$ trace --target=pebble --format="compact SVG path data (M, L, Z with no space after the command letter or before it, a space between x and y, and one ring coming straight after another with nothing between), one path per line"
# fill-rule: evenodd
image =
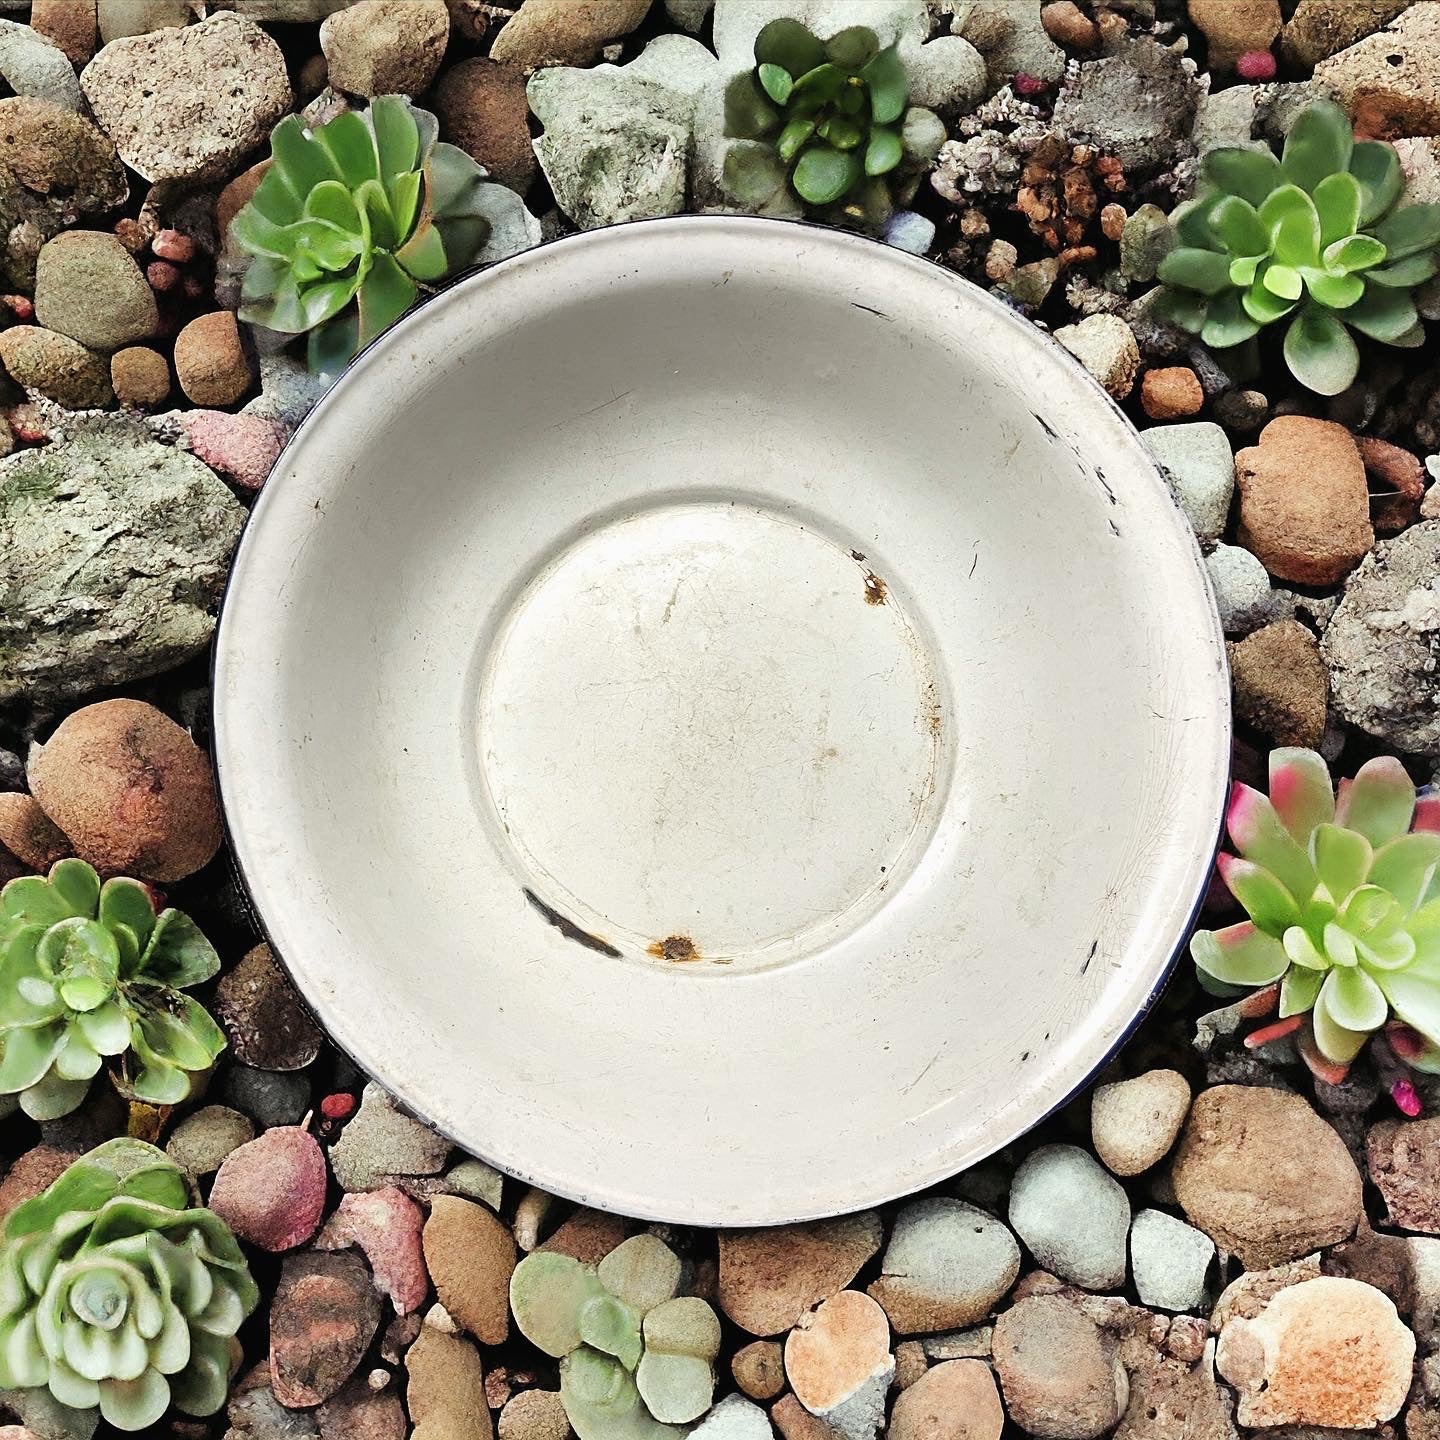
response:
M1440 706L1435 705L1436 635L1440 628L1440 606L1433 579L1440 570L1440 519L1430 519L1413 526L1393 539L1380 542L1348 580L1341 600L1323 635L1321 649L1329 671L1332 702L1340 717L1401 751L1422 754L1440 753Z
M89 349L108 352L153 335L159 322L155 297L137 263L113 233L77 230L59 235L42 246L37 262L34 303L36 319L45 327L71 337Z
M335 10L320 25L319 39L328 67L329 84L337 89L369 98L390 94L418 94L428 88L439 68L449 37L449 12L443 0L361 0L355 4Z
M1270 1088L1223 1085L1202 1092L1195 1100L1172 1168L1175 1193L1188 1218L1226 1251L1236 1254L1249 1270L1280 1264L1349 1237L1362 1211L1361 1176L1339 1136L1298 1096Z
M1214 413L1218 421L1230 431L1248 435L1259 431L1269 417L1269 402L1263 392L1251 389L1231 389L1219 396L1214 404Z
M469 1341L426 1324L404 1358L408 1378L406 1405L414 1428L410 1440L488 1440L493 1431L484 1388L483 1368L479 1353Z
M836 1432L805 1409L793 1394L787 1392L771 1407L770 1418L783 1440L835 1440Z
M1374 544L1364 466L1353 436L1338 423L1290 414L1270 421L1261 432L1258 445L1239 451L1235 458L1240 507L1237 533L1240 543L1257 555L1271 575L1293 583L1317 586L1333 585L1349 574Z
M71 842L46 814L32 796L18 792L0 793L0 844L34 872L46 873L53 864L71 853Z
M854 1215L809 1224L719 1233L719 1306L731 1320L754 1336L772 1336L789 1329L812 1307L843 1289L879 1250L884 1236L878 1213L867 1211Z
M556 1196L537 1187L528 1188L517 1203L511 1227L516 1242L522 1253L529 1253L538 1246L540 1234L546 1223L550 1211L556 1203Z
M1105 1290L1122 1286L1126 1275L1126 1242L1131 1216L1129 1200L1121 1186L1084 1150L1072 1145L1054 1144L1040 1147L1025 1159L1013 1178L1009 1202L1009 1221L1041 1266L1064 1279L1088 1289Z
M957 13L959 33L979 51L985 60L990 91L996 90L1023 74L1047 85L1058 82L1065 73L1066 55L1046 31L1038 6L1027 3L1016 6L1013 0L978 0Z
M237 403L252 385L252 375L234 314L226 309L196 317L182 329L175 342L174 364L181 389L194 404L201 406L225 406Z
M309 1077L302 1072L284 1073L260 1071L236 1062L222 1069L219 1084L220 1098L251 1117L263 1128L298 1124L310 1108L311 1094Z
M348 1382L339 1393L319 1407L317 1414L319 1433L323 1440L406 1440L408 1425L399 1396L387 1389L376 1394L363 1379L355 1378Z
M964 1201L942 1197L931 1197L909 1203L899 1211L882 1262L880 1277L868 1287L868 1293L882 1305L895 1331L905 1335L966 1327L987 1316L1018 1277L1021 1251L1005 1224Z
M98 0L98 26L100 38L106 44L125 36L140 35L164 27L177 27L189 24L195 16L186 0Z
M115 352L110 359L110 378L115 397L121 405L143 409L157 409L171 393L171 377L168 361L156 350L143 346L128 346Z
M435 105L444 138L469 154L498 180L523 194L535 176L538 166L528 127L529 112L524 75L520 68L481 57L472 57L452 66L435 89Z
M1208 420L1189 423L1154 427L1141 431L1142 442L1159 465L1198 539L1217 540L1226 527L1235 481L1235 464L1229 441L1221 426Z
M1414 0L1348 0L1337 5L1336 0L1299 0L1281 34L1282 55L1294 66L1309 71L1322 61L1378 30L1409 6Z
M1120 317L1104 313L1090 316L1074 324L1061 327L1054 332L1054 338L1074 355L1091 375L1117 400L1128 396L1134 384L1140 360L1138 345L1133 331Z
M1190 20L1204 33L1208 43L1207 58L1210 70L1232 70L1240 56L1248 51L1268 49L1280 32L1283 21L1279 0L1186 0Z
M1237 1419L1244 1426L1312 1425L1363 1431L1391 1419L1400 1411L1410 1387L1415 1338L1399 1318L1393 1303L1376 1288L1353 1279L1322 1276L1280 1290L1255 1318L1230 1318L1221 1330L1216 1355L1217 1369L1238 1391Z
M1304 625L1292 618L1266 625L1229 649L1236 715L1280 746L1318 747L1327 727L1328 675L1315 637Z
M921 1342L927 1358L933 1361L941 1361L964 1358L987 1358L992 1354L993 1334L993 1325L982 1325L965 1330L927 1337Z
M230 1153L254 1139L254 1126L244 1114L223 1105L208 1105L179 1121L165 1145L166 1154L193 1180L215 1172Z
M1382 139L1440 134L1440 9L1431 3L1411 4L1380 32L1373 34L1317 63L1313 79L1345 104L1361 133Z
M1218 543L1206 558L1206 567L1215 595L1219 616L1225 633L1244 635L1263 624L1275 615L1278 598L1272 589L1266 569L1255 556L1241 547Z
M761 1408L742 1396L732 1394L725 1397L712 1407L690 1433L689 1440L774 1440L774 1431L768 1418Z
M424 1260L441 1302L452 1316L485 1345L502 1344L509 1332L509 1283L519 1255L511 1233L491 1211L476 1203L453 1196L436 1195L423 1231Z
M903 1341L896 1345L894 1352L896 1367L891 1387L897 1392L903 1392L922 1377L930 1365L922 1341L912 1339Z
M542 1251L567 1255L585 1264L596 1265L626 1239L626 1221L623 1217L582 1207L562 1223L538 1248ZM499 1210L498 1196L491 1208Z
M1071 0L1053 0L1041 7L1040 19L1045 32L1058 44L1085 52L1092 50L1099 43L1100 35L1097 25Z
M1378 535L1394 535L1415 522L1425 490L1427 477L1424 466L1418 456L1403 448L1374 436L1355 436L1368 479L1382 493L1372 496L1372 519Z
M884 1311L873 1299L859 1291L843 1290L823 1302L816 1310L801 1316L785 1341L785 1367L790 1386L802 1405L847 1440L870 1440L883 1421L885 1402L895 1363L889 1349L890 1330Z
M1147 416L1158 421L1175 420L1198 414L1203 407L1205 395L1199 379L1194 370L1188 366L1174 366L1147 370L1143 376L1141 388L1141 404Z
M30 23L35 32L61 51L75 65L83 65L94 53L97 43L96 5L91 0L32 0Z
M208 863L218 851L223 830L209 760L183 729L154 707L138 700L118 699L87 706L71 714L29 759L29 783L36 799L72 842L75 853L105 874L124 874L165 883L183 879Z
M316 1248L329 1251L358 1245L370 1264L376 1288L390 1299L397 1314L403 1316L421 1307L430 1287L420 1239L425 1218L417 1203L396 1186L344 1195L316 1241Z
M582 8L575 7L570 0L529 0L497 33L490 50L492 60L516 64L526 73L544 66L589 66L596 60L605 43L627 34L639 24L649 8L650 0L592 0Z
M479 1201L498 1213L501 1207L503 1192L503 1176L483 1161L470 1157L453 1167L445 1176L447 1190Z
M989 1367L980 1360L966 1359L945 1362L930 1369L896 1399L886 1434L889 1440L999 1440L1005 1419L996 1385Z
M442 1169L451 1148L448 1141L398 1109L389 1095L374 1082L366 1084L358 1110L331 1151L331 1164L338 1183L346 1192L378 1188L389 1183L393 1176L437 1175Z
M221 1164L209 1196L208 1207L222 1218L239 1238L268 1252L290 1250L308 1241L317 1231L324 1211L328 1176L324 1155L314 1137L298 1126L275 1127L234 1150Z
M1137 1214L1132 1224L1130 1238L1132 1273L1141 1304L1169 1311L1186 1311L1199 1308L1204 1301L1206 1277L1215 1253L1214 1243L1199 1230L1162 1211L1147 1208Z
M0 19L0 74L15 94L41 99L77 112L83 107L80 88L71 62L65 54L30 26Z
M1386 1202L1388 1223L1401 1229L1440 1236L1440 1118L1430 1117L1406 1122L1383 1120L1370 1128L1365 1146L1368 1176Z
M1174 1070L1156 1069L1124 1081L1098 1086L1091 1098L1091 1135L1098 1156L1114 1174L1129 1177L1149 1169L1168 1153L1183 1124L1190 1105L1191 1091L1185 1078Z
M221 977L216 987L214 1013L226 1033L233 1055L242 1063L261 1070L282 1071L298 1070L310 1064L318 1055L323 1036L266 943L250 949L233 969Z
M1114 1341L1074 1305L1056 1295L1036 1295L1021 1300L997 1319L994 1336L994 1363L1010 1418L1030 1434L1048 1440L1090 1440L1115 1426L1125 1411L1128 1394L1127 1374L1116 1353Z
M292 97L282 51L258 24L227 9L197 24L163 29L110 42L83 70L80 84L98 124L111 137L125 162L147 180L205 181L228 175L243 156L266 140L273 125L291 109Z
M1124 278L1143 283L1154 281L1159 263L1177 242L1165 212L1151 202L1145 202L1126 218L1120 240L1120 269Z
M910 254L925 255L934 243L937 227L933 220L914 211L901 209L891 214L884 225L883 238L887 244Z
M114 398L109 379L109 366L105 357L89 350L71 338L37 326L17 325L0 332L0 359L11 380L71 410L105 407Z
M354 1372L379 1326L380 1306L363 1261L357 1256L306 1251L284 1257L278 1288L270 1309L270 1373L275 1397L288 1408L319 1405L337 1393Z
M732 1358L731 1367L736 1384L745 1395L757 1400L772 1400L783 1391L785 1382L782 1344L772 1340L755 1340L741 1347Z
M287 1410L275 1397L270 1385L268 1365L261 1365L235 1381L232 1387L227 1409L230 1428L226 1433L226 1440L313 1440L319 1433L314 1411Z
M499 1416L497 1427L499 1440L566 1440L571 1433L568 1418L559 1394L552 1391L534 1389L521 1392L506 1402Z
M327 382L311 374L299 361L283 353L260 357L260 395L247 402L240 413L270 419L288 431L293 431L315 406L328 388Z

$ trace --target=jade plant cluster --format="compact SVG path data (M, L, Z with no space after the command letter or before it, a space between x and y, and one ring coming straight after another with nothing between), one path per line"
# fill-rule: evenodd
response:
M721 1344L720 1322L706 1300L681 1294L684 1265L660 1239L644 1233L623 1242L594 1268L557 1253L537 1252L525 1257L513 1272L510 1290L511 1305L520 1331L543 1352L561 1360L561 1399L578 1440L679 1440L685 1426L708 1410L714 1390L713 1363Z
M117 1085L129 1097L154 1105L178 1104L191 1094L192 1074L209 1070L225 1045L224 1035L204 1008L183 990L212 978L221 967L217 953L190 917L171 907L157 912L149 889L137 880L115 877L102 884L91 865L74 858L59 861L46 876L22 876L0 889L0 1094L17 1095L24 1112L42 1121L64 1115L79 1105L106 1057L118 1057Z
M1324 758L1312 750L1288 748L1271 752L1269 797L1237 782L1229 806L1226 825L1238 855L1220 854L1219 873L1250 919L1218 931L1197 931L1191 942L1192 954L1204 978L1226 987L1277 987L1281 1019L1309 1015L1314 1044L1324 1059L1341 1066L1353 1060L1368 1039L1393 1016L1419 1038L1407 1048L1407 1060L1418 1069L1440 1069L1440 796L1420 796L1398 759L1371 759L1335 793Z
M244 276L239 317L283 334L307 334L310 367L321 374L338 370L365 344L391 325L415 302L421 285L442 280L475 261L491 235L486 194L485 171L460 148L438 142L436 117L395 95L377 97L363 114L346 111L309 131L298 116L286 116L271 134L272 162L251 199L231 222L230 237L253 258Z
M798 20L778 17L760 31L754 43L755 69L736 76L725 93L725 134L746 143L730 146L724 162L724 186L740 203L763 209L788 190L809 213L838 223L880 228L896 206L912 198L921 172L947 138L944 125L931 110L908 104L909 81L897 45L881 49L876 33L864 26L851 26L823 42Z
M1293 122L1280 157L1266 148L1218 147L1204 154L1200 192L1171 216L1178 244L1162 261L1158 275L1167 287L1164 309L1170 318L1220 351L1243 345L1269 326L1288 319L1283 345L1284 360L1300 382L1319 394L1335 395L1355 381L1360 355L1351 331L1389 345L1414 347L1424 339L1411 291L1436 273L1440 228L1440 204L1397 205L1405 182L1394 147L1379 141L1356 142L1346 113L1330 101L1309 104Z
M9 1390L44 1389L63 1408L100 1415L120 1430L136 1431L156 1423L172 1402L185 1414L205 1417L221 1410L240 1353L235 1334L260 1297L237 1241L223 1221L208 1209L191 1207L184 1175L160 1150L136 1139L109 1140L72 1164L48 1189L13 1210L0 1237L0 1385Z

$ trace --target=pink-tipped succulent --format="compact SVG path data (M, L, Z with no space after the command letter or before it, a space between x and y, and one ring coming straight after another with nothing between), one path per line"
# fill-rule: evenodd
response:
M1312 1045L1318 1060L1343 1068L1392 1016L1417 1038L1413 1068L1429 1069L1428 1058L1440 1054L1440 796L1418 793L1398 759L1373 759L1335 792L1324 759L1314 751L1290 748L1270 754L1270 797L1238 782L1233 789L1226 825L1238 855L1222 853L1216 862L1227 885L1251 919L1218 931L1197 931L1190 950L1201 972L1226 986L1263 987L1280 982L1278 1020L1310 1014L1310 1031L1301 1037L1302 1054Z

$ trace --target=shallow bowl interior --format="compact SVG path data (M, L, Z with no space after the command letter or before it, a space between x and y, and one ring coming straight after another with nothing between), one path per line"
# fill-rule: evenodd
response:
M1229 749L1223 641L1189 530L1125 418L1057 345L989 297L935 267L855 236L774 222L713 217L651 222L565 239L463 282L414 313L362 356L302 428L269 481L241 546L222 620L215 675L217 762L235 852L277 950L335 1040L419 1114L503 1169L590 1204L677 1222L753 1225L850 1210L936 1181L1008 1142L1084 1083L1154 997L1204 887L1220 817Z

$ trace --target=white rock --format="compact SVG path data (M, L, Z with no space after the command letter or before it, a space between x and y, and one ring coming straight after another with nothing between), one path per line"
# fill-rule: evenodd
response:
M1092 1139L1098 1155L1113 1173L1123 1176L1136 1175L1156 1164L1170 1149L1189 1110L1191 1094L1188 1082L1175 1070L1157 1069L1127 1080L1097 1087L1091 1102Z
M1177 1218L1159 1210L1147 1209L1137 1214L1131 1228L1130 1241L1132 1273L1141 1303L1147 1306L1170 1311L1196 1310L1204 1302L1207 1271L1215 1253L1215 1246L1208 1236Z
M1023 1162L1012 1179L1008 1219L1043 1268L1088 1290L1107 1290L1122 1286L1126 1276L1126 1239L1131 1219L1130 1203L1121 1185L1087 1152L1074 1145L1054 1144L1040 1147Z
M1251 552L1239 547L1219 543L1206 559L1206 566L1213 589L1223 629L1227 635L1246 635L1271 620L1276 600L1263 564Z
M1199 539L1216 540L1225 528L1235 484L1234 456L1223 428L1208 420L1152 427L1141 432L1142 441L1164 471L1174 493Z
M924 255L929 249L936 235L936 226L934 221L913 211L900 210L892 214L885 226L884 237L887 244L916 255Z
M738 1394L730 1394L720 1401L705 1415L690 1435L690 1440L774 1440L774 1430L766 1414L758 1405Z
M985 61L974 46L958 35L938 37L922 44L913 40L900 46L907 69L910 103L934 110L943 116L952 116L973 109L983 98L986 92L987 77Z
M1054 338L1074 355L1091 375L1116 399L1125 399L1133 387L1140 360L1138 344L1130 326L1117 315L1102 313L1086 317L1077 323L1061 327L1054 332Z
M0 74L16 94L46 100L77 113L83 108L79 82L71 62L63 52L46 41L29 26L6 20L0 20Z

